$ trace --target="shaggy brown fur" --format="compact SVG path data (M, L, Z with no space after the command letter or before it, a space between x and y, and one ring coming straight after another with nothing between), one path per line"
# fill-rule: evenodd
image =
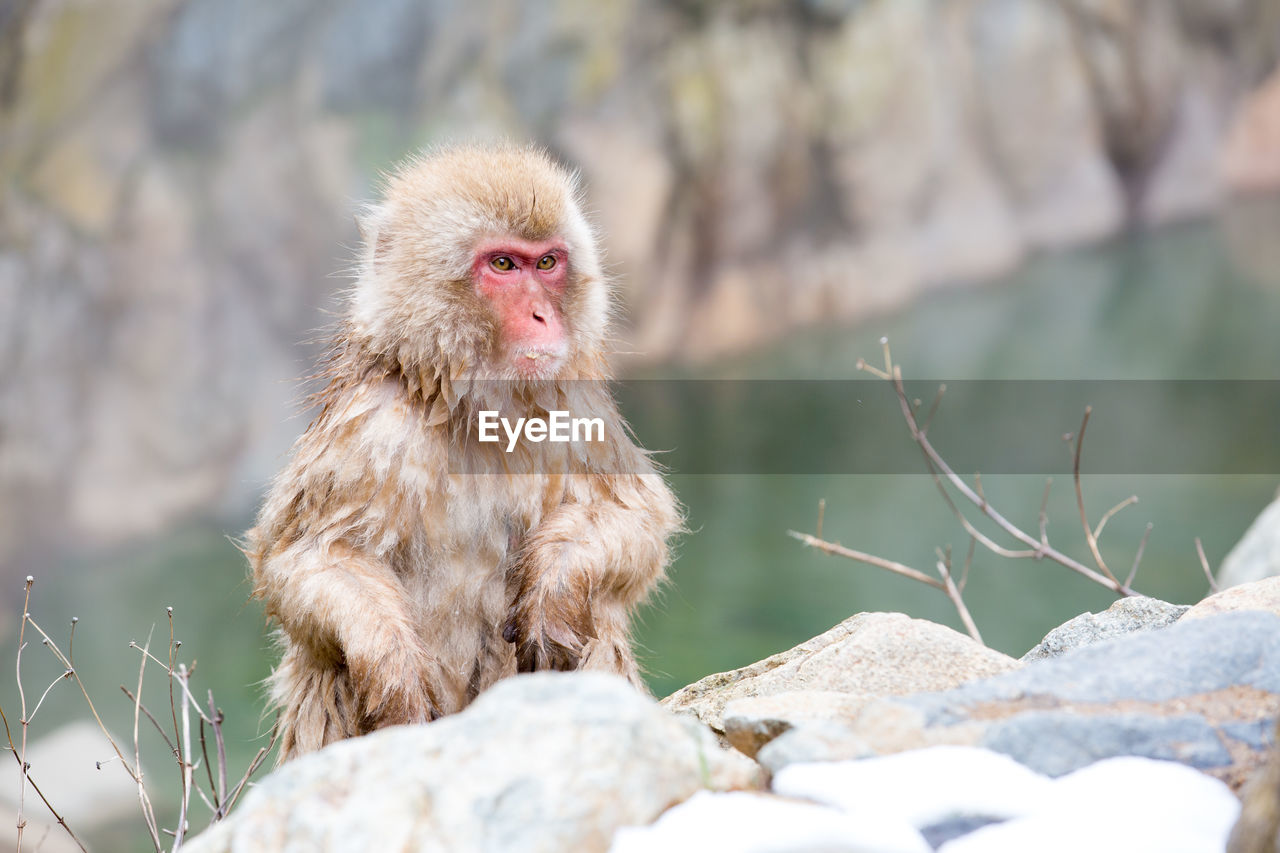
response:
M388 181L384 201L366 216L361 271L328 364L320 414L299 440L247 537L255 591L280 629L284 657L271 678L271 696L281 712L281 761L386 725L424 721L459 710L501 677L534 669L603 669L640 683L629 642L629 614L663 576L669 538L681 524L677 502L645 453L632 443L604 382L608 293L594 238L579 208L574 179L541 152L517 147L447 149L411 162ZM503 342L493 312L471 283L476 242L505 235L528 240L560 239L567 248L569 272L561 303L569 350L555 377L523 381L498 356ZM477 440L476 412L493 408L512 418L558 409L605 418L605 442L520 444L515 452Z

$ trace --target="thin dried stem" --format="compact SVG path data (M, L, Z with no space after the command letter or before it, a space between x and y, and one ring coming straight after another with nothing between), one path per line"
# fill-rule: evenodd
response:
M819 499L817 520L815 534L816 538L820 539L822 538L825 509L825 498Z
M46 688L27 719L28 723L34 719L45 699L55 686L72 675L72 671L68 670L62 674L55 678Z
M190 762L180 757L182 776L182 786L178 820L174 835L173 853L177 853L189 827L187 816L189 807L193 768ZM180 745L184 756L190 754L190 712L189 691L184 689L181 694L181 717L182 723ZM179 664L177 674L171 677L170 683L176 678L185 684L188 680L188 673L185 665Z
M137 787L140 805L142 809L145 822L155 850L159 851L164 849L160 839L154 813L144 785L140 757L139 725L141 716L141 696L150 641L150 633L139 663L139 675L134 700L134 713L133 732L134 754L133 775Z
M142 653L145 657L163 668L166 666L165 662L134 642L130 642L130 647ZM196 703L194 696L189 695L189 699L196 712L207 724L210 720L204 716L203 712ZM187 688L179 681L179 687L183 689ZM190 671L194 673L194 665ZM180 642L175 645L181 646Z
M16 824L17 835L16 850L21 853L23 836L26 823L24 815L25 794L29 768L26 758L28 728L29 724L26 700L21 671L21 663L22 653L26 646L25 631L30 617L29 608L30 595L34 580L33 576L26 576L22 620L19 633L18 648L15 657L15 675L20 703L21 746L18 754L21 772Z
M1107 566L1100 553L1097 543L1097 538L1089 523L1084 501L1080 469L1083 441L1092 410L1092 406L1086 406L1081 425L1075 437L1073 459L1073 478L1082 527L1097 568L1115 586L1120 586L1119 582Z
M985 645L976 624L963 600L961 593L956 584L953 580L948 566L949 562L949 553L946 560L939 559L936 564L937 570L942 579L944 591L955 607L967 631L972 638L981 645Z
M174 834L175 841L174 852L182 840L186 806L189 801L188 766L184 742L180 735L174 687L176 681L174 665L176 652L173 612L172 606L167 606L166 610L169 632L169 636L167 648L168 658L166 669L168 677L167 684L171 710L171 718L177 749L177 761L181 796L180 819ZM183 701L185 707L185 695Z
M938 387L929 410L921 428L922 432L927 434L930 425L938 409L943 396L947 388L946 384L942 383Z
M272 729L268 744L264 747L260 748L244 774L229 795L223 811L224 815L231 811L249 780L258 769L277 741L279 734L279 721L278 716Z
M900 563L846 547L842 545L819 539L809 534L792 531L787 531L788 535L811 547L829 554L841 556L881 568L943 590L945 586L937 580L920 571Z
M956 473L921 432L911 412L902 382L901 371L895 368L892 380L905 418L913 439L920 448L941 495L965 530L987 549L999 555L1012 558L1045 557L1085 577L1122 595L1136 594L1125 585L1088 567L1051 546L1046 546L1011 522L988 503ZM951 498L944 485L944 480L1011 537L1029 546L1029 550L1013 550L1002 547L976 529Z
M1215 593L1220 591L1220 586L1211 569L1208 561L1200 537L1195 537L1195 546L1201 567L1209 583L1211 593Z
M131 703L137 702L142 714L151 722L156 732L161 736L170 752L176 758L179 754L178 749L170 738L165 730L154 716L145 705L137 701L133 692L129 690L126 686L120 684L120 690L124 693Z
M966 585L976 548L977 541L970 536L969 545L961 576L957 585L959 591L962 593Z
M225 741L221 727L224 717L222 711L216 707L212 690L208 690L208 697L209 711L217 750L219 775L216 790L217 799L220 803L225 801L227 786L227 765L225 747Z
M1130 586L1135 578L1151 532L1153 528L1153 524L1149 522L1145 529L1134 558L1133 564L1125 582L1125 586Z
M1138 503L1139 499L1137 495L1131 495L1110 509L1103 515L1094 529L1093 534L1095 541L1099 539L1103 530L1110 519L1120 511L1129 506Z
M1047 507L1053 480L1052 476L1045 479L1046 480L1038 517L1040 534L1040 543L1042 548L1048 548L1047 528L1048 524Z

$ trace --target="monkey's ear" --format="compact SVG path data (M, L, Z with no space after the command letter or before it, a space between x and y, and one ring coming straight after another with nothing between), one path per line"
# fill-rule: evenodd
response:
M384 233L382 226L382 217L378 208L372 208L354 216L354 220L367 257L375 261L384 259L391 249L391 239L389 234Z

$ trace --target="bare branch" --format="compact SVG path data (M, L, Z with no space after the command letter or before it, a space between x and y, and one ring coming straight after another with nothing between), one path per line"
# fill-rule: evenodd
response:
M942 583L922 572L895 561L889 560L820 539L811 535L794 531L787 531L788 535L800 541L807 546L831 554L841 556L881 568L939 589L945 588Z
M26 759L28 728L29 724L26 700L21 671L21 657L26 645L25 630L29 620L29 606L31 590L34 580L33 576L26 576L25 593L17 650L15 657L15 675L20 703L21 746L18 755L21 770L16 825L17 835L16 850L21 853L23 833L26 825L24 814L25 795L29 766Z
M943 581L944 590L956 609L969 635L980 644L985 644L956 584L953 582L950 571L947 565L949 559L945 561L941 559L936 562L936 567Z
M976 540L970 537L969 541L969 545L961 576L957 585L959 591L962 592L966 586L976 547Z
M913 438L920 448L941 495L967 532L995 554L1012 558L1045 557L1122 595L1134 595L1133 591L1115 579L1105 576L1050 546L1046 546L1011 522L976 493L950 466L920 431L911 413L902 384L901 373L899 369L892 378L904 415ZM1029 546L1029 550L1015 551L1000 546L975 528L958 508L944 487L944 479L980 511L1013 538Z
M28 724L33 719L38 712L45 699L53 688L59 683L72 675L71 671L67 670L52 681L42 694L35 707L31 712L27 719Z
M149 649L150 634L140 659L138 681L134 699L133 741L134 745L134 777L145 822L155 850L159 851L163 850L153 810L144 786L140 758L139 724L141 713L141 700L142 688Z
M120 689L132 703L136 703L141 711L153 725L157 733L161 736L172 755L176 758L179 753L178 749L174 744L164 729L158 721L145 705L137 701L133 692L129 690L126 686L120 684Z
M188 813L192 783L192 764L180 757L182 780L180 807L177 825L175 829L172 853L177 853L188 829ZM181 714L182 724L180 744L182 748L181 756L190 755L190 712L189 691L184 689L181 694ZM177 674L170 679L171 684L175 678L186 684L189 675L185 665L179 664Z
M1080 516L1087 543L1094 558L1095 564L1105 577L1115 586L1120 586L1118 581L1106 565L1100 553L1097 543L1097 539L1092 528L1089 523L1084 501L1080 471L1080 467L1084 435L1092 412L1092 406L1086 406L1081 425L1075 437L1073 460L1073 478Z
M1047 506L1053 481L1053 477L1047 477L1045 484L1039 514L1040 544L1042 548L1048 548L1047 525L1048 527Z
M1148 539L1153 528L1153 524L1149 522L1146 526L1145 530L1141 539L1129 574L1125 582L1125 586L1130 586L1136 576Z
M942 383L938 387L929 410L921 428L921 433L927 433L930 425L938 409L943 396L947 389L946 383Z
M1103 515L1097 525L1094 529L1093 534L1095 541L1099 539L1106 524L1110 519L1120 511L1129 506L1138 503L1139 499L1137 495L1132 495L1111 508Z
M1200 537L1195 537L1195 546L1201 567L1209 583L1211 593L1215 593L1220 591L1220 586L1211 569L1208 561Z
M228 800L223 810L224 815L232 809L237 801L242 791L254 773L258 770L266 756L274 746L279 736L279 717L276 718L268 743L265 747L260 748L244 774L229 795Z
M892 377L884 371L870 365L860 358L855 364L855 369L869 373L881 379L888 380Z

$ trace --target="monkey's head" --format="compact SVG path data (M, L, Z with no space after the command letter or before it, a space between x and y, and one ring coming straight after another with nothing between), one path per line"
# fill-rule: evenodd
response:
M378 356L395 360L405 373L428 380L439 372L449 377L515 380L571 379L598 372L609 311L608 294L593 233L581 211L576 178L539 149L506 145L495 147L459 147L428 153L409 162L388 179L383 202L371 208L361 225L365 244L350 315L351 331Z

